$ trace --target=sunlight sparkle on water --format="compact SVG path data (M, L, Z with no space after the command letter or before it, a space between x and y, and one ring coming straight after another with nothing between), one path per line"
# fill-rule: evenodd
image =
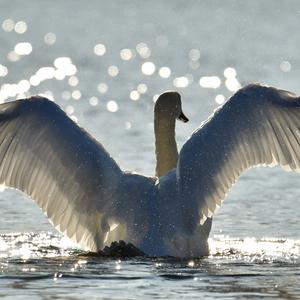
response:
M68 57L59 57L54 60L54 65L57 69L55 72L55 78L59 80L61 80L65 78L65 76L72 76L76 74L77 70L76 66L72 63L72 60Z
M74 107L72 105L68 105L67 107L66 105L65 111L68 115L72 115L75 111Z
M99 93L104 94L108 91L108 85L105 83L99 83L97 87L97 88L99 92Z
M215 235L213 239L209 237L209 244L211 255L223 255L227 256L229 252L230 254L229 258L233 258L237 256L247 257L251 260L255 259L260 260L265 260L263 259L272 260L278 258L283 258L287 257L289 259L293 257L295 258L299 257L300 253L300 241L289 239L278 239L268 238L257 240L256 238L248 237L241 239L227 238L221 235Z
M127 61L133 58L133 54L134 55L132 50L131 49L125 48L126 49L122 49L120 52L120 55L121 59Z
M137 91L141 94L145 94L147 92L148 88L146 84L142 83L137 86Z
M100 44L96 44L94 48L94 53L98 56L103 56L106 52L106 46L104 44L98 43Z
M136 90L134 90L130 92L130 99L136 101L140 99L140 93Z
M140 42L142 43L137 44L136 49L138 53L142 58L146 59L150 57L151 55L151 51L149 47L148 47L146 43Z
M171 69L168 67L161 67L159 70L159 76L163 78L169 78L171 74Z
M225 102L225 98L222 94L218 94L215 98L215 102L220 105L224 103Z
M237 73L235 69L231 67L229 67L225 69L224 71L224 75L227 79L228 78L236 77Z
M291 69L291 65L289 61L282 61L280 64L280 69L284 72L289 72Z
M107 71L110 76L112 77L116 77L119 73L119 68L117 66L113 65L111 66L109 66Z
M56 34L54 33L51 32L47 33L44 37L44 41L47 45L51 45L55 44L56 40Z
M156 68L154 63L152 62L146 62L142 64L141 69L142 73L146 75L151 75L155 72Z
M8 73L8 68L5 66L0 64L0 77L5 77Z
M92 106L97 106L99 101L97 97L93 96L89 99L89 104Z
M20 21L16 23L14 27L15 32L18 34L24 34L27 30L27 25L24 21Z
M109 112L114 112L118 111L118 104L113 100L111 100L107 102L106 107Z
M217 76L204 76L200 78L199 83L201 87L206 88L211 88L215 89L220 87L221 83L221 81L219 77Z
M75 76L71 76L68 80L69 85L75 87L73 86L77 86L79 82L78 78Z
M28 42L22 42L17 44L16 44L14 48L15 53L19 55L29 55L32 51L32 45Z
M12 62L15 62L19 60L20 58L20 56L14 51L10 51L7 56L7 59Z
M6 32L10 32L14 30L15 24L14 20L10 19L7 19L3 21L2 24L2 29Z
M81 96L82 96L80 91L78 90L74 90L72 93L72 98L75 100L80 100Z
M185 76L181 76L183 77L178 77L174 79L173 84L175 87L182 88L186 88L188 86L189 82L188 78Z

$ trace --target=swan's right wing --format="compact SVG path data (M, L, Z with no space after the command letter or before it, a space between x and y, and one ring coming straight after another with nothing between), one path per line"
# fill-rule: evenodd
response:
M299 171L300 167L300 99L291 93L273 88L256 85L250 85L240 90L220 108L216 111L214 115L195 132L182 148L179 159L177 173L181 198L181 211L183 218L183 228L189 231L196 227L200 220L204 221L207 217L211 217L215 211L222 203L227 193L242 172L253 166L262 165L274 166L279 165L285 169Z
M115 162L100 144L92 138L89 134L79 127L54 103L41 97L32 97L34 98L6 103L0 105L0 182L6 186L13 187L22 191L31 197L47 215L56 228L87 250L97 251L103 247L106 235L116 217L118 208L118 190L123 176L121 171Z

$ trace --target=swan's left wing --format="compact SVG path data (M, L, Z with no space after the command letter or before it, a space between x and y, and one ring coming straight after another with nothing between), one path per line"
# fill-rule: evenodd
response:
M181 150L177 172L182 210L183 226L187 231L193 230L201 218L202 223L207 217L211 217L215 211L221 204L232 186L242 172L253 166L262 165L272 166L279 165L285 169L299 171L300 167L300 99L291 93L273 88L256 85L249 85L239 91L220 108L194 133Z
M57 105L46 99L39 97L34 97L26 100L20 100L0 105L0 183L19 189L29 195L47 215L55 227L84 248L94 251L101 249L104 245L106 236L112 228L119 204L118 192L123 178L123 174L118 166L101 145L85 131L74 123Z

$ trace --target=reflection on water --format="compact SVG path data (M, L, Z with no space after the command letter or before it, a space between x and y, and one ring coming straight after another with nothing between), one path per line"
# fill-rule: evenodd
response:
M218 236L210 239L211 253L210 257L195 259L158 258L144 257L130 259L108 258L82 252L63 237L45 232L36 234L32 233L24 234L6 234L0 236L0 279L1 293L8 295L22 295L21 289L35 289L37 295L51 296L64 294L62 288L71 288L77 286L76 294L68 293L72 297L92 296L95 291L101 292L102 297L106 296L113 299L118 299L120 290L127 298L139 296L180 298L187 293L190 297L199 295L200 290L203 297L209 296L217 298L234 298L244 294L250 297L285 297L295 299L300 296L299 282L300 254L300 240L283 240L267 239L257 240L253 238L235 239Z

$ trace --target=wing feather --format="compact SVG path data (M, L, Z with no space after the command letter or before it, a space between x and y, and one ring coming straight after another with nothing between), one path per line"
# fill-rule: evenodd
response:
M177 172L178 176L179 190L181 194L183 227L188 231L193 230L199 223L199 217L202 223L215 212L216 208L220 206L230 189L242 172L253 166L262 165L270 166L279 165L286 170L300 171L300 99L291 93L273 88L259 85L249 85L239 91L211 116L191 137L184 145L180 153Z
M115 162L107 153L104 148L71 120L66 115L57 105L46 99L39 97L34 97L29 99L16 101L0 105L0 182L10 187L17 188L30 196L46 214L55 227L86 249L96 251L102 248L107 228L103 228L101 219L109 220L110 216L115 217L115 213L118 190L123 174Z

